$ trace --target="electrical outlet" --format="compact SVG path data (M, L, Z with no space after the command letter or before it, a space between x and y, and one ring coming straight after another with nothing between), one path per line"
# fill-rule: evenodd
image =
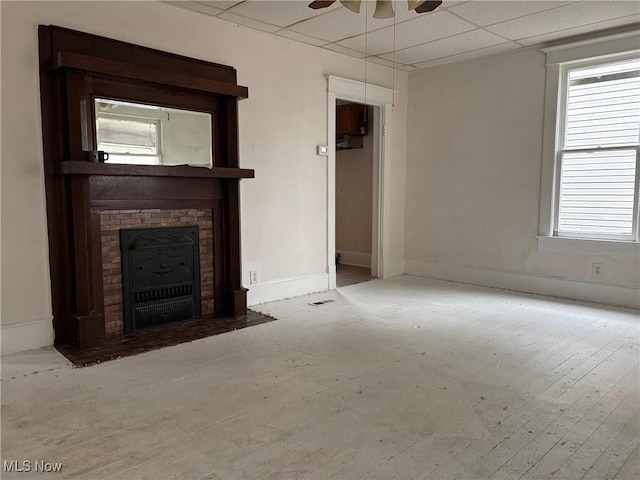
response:
M604 277L604 268L602 263L592 263L592 278L597 279L603 279Z
M261 278L261 270L262 266L260 261L248 261L243 263L242 270L242 282L245 287L248 287L252 285L258 284Z

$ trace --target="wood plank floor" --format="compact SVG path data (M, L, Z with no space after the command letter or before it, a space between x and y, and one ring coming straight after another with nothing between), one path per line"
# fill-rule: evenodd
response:
M62 462L61 473L3 473L1 478L141 479L632 479L640 479L639 311L501 291L405 276L390 280L375 280L324 293L262 305L256 309L280 320L82 369L73 368L52 348L2 358L2 460Z
M374 277L371 276L371 269L366 267L362 267L343 264L338 264L336 267L336 281L337 287L343 287L372 280Z

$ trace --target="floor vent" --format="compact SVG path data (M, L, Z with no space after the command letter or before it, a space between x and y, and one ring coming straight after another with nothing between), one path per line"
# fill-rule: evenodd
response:
M310 303L309 305L313 306L317 306L330 303L332 303L336 300L327 299L329 300L324 300L316 302Z

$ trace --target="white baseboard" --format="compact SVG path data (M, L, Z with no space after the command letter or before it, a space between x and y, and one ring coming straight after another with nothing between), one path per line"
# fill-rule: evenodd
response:
M247 305L252 306L273 301L296 297L323 291L327 291L329 287L329 275L324 273L305 277L282 279L265 283L248 286Z
M355 266L371 268L371 254L362 252L351 252L347 251L337 250L336 253L340 255L339 263L341 264Z
M406 267L404 259L399 261L389 261L385 266L382 277L386 279L406 274Z
M517 291L572 299L635 308L640 308L640 295L638 289L574 281L548 277L544 277L521 273L506 272L477 267L473 267L445 264L415 260L406 260L406 273L410 275L498 288Z
M1 355L6 355L18 352L40 348L53 345L54 335L52 323L52 319L43 319L20 323L4 325L0 328L1 336Z

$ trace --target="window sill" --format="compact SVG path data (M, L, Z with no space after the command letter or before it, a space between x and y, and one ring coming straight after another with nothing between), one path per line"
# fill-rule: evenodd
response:
M538 250L571 253L577 253L597 255L632 256L636 257L640 255L640 243L636 242L601 240L579 239L560 237L538 236Z

